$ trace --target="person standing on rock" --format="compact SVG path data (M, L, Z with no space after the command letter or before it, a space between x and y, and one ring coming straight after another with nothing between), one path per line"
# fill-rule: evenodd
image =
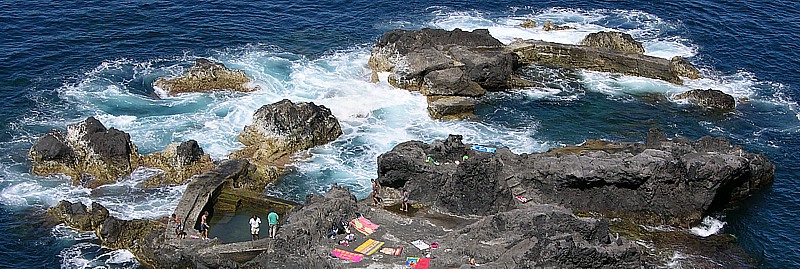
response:
M175 213L173 213L172 216L172 220L175 225L175 233L177 238L185 239L185 238L187 234L184 229L183 225L181 221Z
M372 193L373 201L375 206L380 206L382 201L382 199L380 196L380 188L381 188L380 184L377 183L375 179L371 179L372 185Z
M403 211L407 212L408 210L409 193L408 190L404 189L403 191L403 195L401 207L401 211Z
M250 218L249 222L251 229L251 240L254 241L259 239L259 233L261 221L260 218L255 215L252 215L251 220Z
M268 214L269 230L269 234L270 238L275 239L277 234L277 229L279 216L278 215L274 210L275 209L270 208L270 213Z
M203 215L201 217L200 231L202 239L205 240L209 239L208 238L208 234L210 226L207 223L207 218L209 214L208 211L204 211Z

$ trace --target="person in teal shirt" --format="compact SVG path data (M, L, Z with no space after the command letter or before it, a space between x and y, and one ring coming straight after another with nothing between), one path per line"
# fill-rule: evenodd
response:
M267 217L268 218L269 226L269 234L270 238L274 239L276 236L277 232L277 228L279 216L278 215L274 210L275 209L270 208L270 212Z

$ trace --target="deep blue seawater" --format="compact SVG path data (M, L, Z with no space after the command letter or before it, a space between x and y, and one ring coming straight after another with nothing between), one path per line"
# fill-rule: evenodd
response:
M125 218L154 218L172 213L184 186L142 190L135 185L151 171L141 170L113 185L91 190L70 186L67 178L31 176L27 151L37 137L94 115L106 125L128 132L142 153L158 152L171 142L195 139L214 158L221 159L240 146L235 138L257 108L284 98L327 105L341 121L345 134L334 143L311 150L312 157L296 164L288 176L266 192L297 200L309 192L321 192L334 182L350 187L363 197L376 170L375 158L400 142L414 139L428 141L445 138L448 133L464 134L467 142L507 146L516 152L535 152L596 138L618 141L643 141L648 128L657 127L670 134L696 138L706 135L723 136L751 151L762 152L776 165L775 183L733 209L713 214L715 224L726 223L719 232L733 234L761 268L800 268L800 192L798 188L800 153L800 72L800 3L793 1L664 1L487 1L483 3L459 1L213 1L2 1L0 7L0 234L0 268L129 268L138 266L128 252L100 248L91 233L79 233L63 226L47 227L41 219L41 212L62 199L106 204L114 215ZM473 29L485 28L505 43L518 36L575 44L588 33L604 30L625 31L644 43L647 54L667 58L680 54L699 67L704 78L678 86L646 79L593 72L571 73L543 68L528 69L530 77L544 77L554 89L529 89L487 96L478 107L479 120L440 122L427 118L424 97L382 84L371 84L366 64L371 46L383 32L396 28L417 29L424 27ZM167 96L151 85L155 79L180 75L198 57L208 57L247 72L263 90L248 94L220 93ZM738 98L736 112L722 114L672 101L668 97L695 88L717 88ZM552 32L514 27L526 18L575 26L577 30Z

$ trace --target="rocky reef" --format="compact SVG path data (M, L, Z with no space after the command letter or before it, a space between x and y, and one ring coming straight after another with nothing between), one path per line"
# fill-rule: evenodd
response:
M94 187L114 182L121 176L129 174L139 166L139 157L136 146L132 143L128 134L114 128L107 128L99 121L92 116L83 121L67 127L66 133L55 130L38 139L29 151L29 156L33 162L31 172L36 175L45 176L53 174L63 174L71 177L74 185L80 185L88 187Z
M569 68L578 68L658 79L678 84L684 83L680 77L699 78L698 72L691 63L679 57L670 60L644 55L644 47L628 34L616 32L601 32L588 35L580 45L561 44L534 40L518 40L507 45L492 37L486 29L478 29L468 32L457 29L450 31L438 29L394 30L386 32L375 45L369 60L373 81L379 81L379 73L388 73L387 82L395 87L419 92L428 97L428 111L432 118L458 118L471 117L475 106L475 99L490 91L498 91L523 87L545 87L544 85L524 80L517 74L520 67L533 64ZM570 29L545 22L543 30ZM535 22L526 20L521 27L535 27Z
M170 79L162 78L155 82L154 86L162 89L172 95L190 92L207 92L215 90L230 90L244 92L254 91L254 89L245 87L244 84L252 81L242 70L233 70L229 69L222 64L202 58L196 58L194 66L190 67L185 74L179 77Z
M140 155L136 145L132 143L129 134L114 128L107 128L99 121L91 116L81 122L67 127L66 134L58 130L54 130L39 138L30 149L29 154L33 164L31 170L33 174L44 176L62 174L70 177L74 184L92 188L116 182L119 178L128 175L140 166L161 169L164 173L145 180L141 186L146 187L153 187L167 185L180 184L186 179L209 170L214 166L210 158L199 146L195 140L172 144L163 151L147 155Z
M257 165L262 176L266 182L274 182L280 174L281 168L284 164L289 162L289 156L296 152L328 143L339 137L342 133L339 123L328 108L307 102L294 103L289 100L285 99L269 105L262 106L254 113L252 124L245 127L238 137L239 141L245 145L244 149L235 152L230 155L231 158L244 158ZM262 186L267 184L256 184Z
M731 111L735 109L736 105L735 99L730 95L718 90L709 89L705 90L700 89L696 89L683 93L679 94L674 97L675 100L679 100L686 99L691 103L721 111Z
M745 198L754 191L772 182L775 167L763 155L750 153L722 138L703 137L695 141L682 137L667 139L665 134L656 130L650 130L646 144L597 141L588 141L580 146L567 147L536 154L515 154L502 147L492 154L471 150L469 145L462 144L460 136L450 136L447 140L428 144L416 141L403 142L378 158L379 182L390 187L407 189L423 200L434 201L431 205L454 214L488 215L508 210L514 203L513 196L522 195L534 203L557 204L579 212L598 212L607 216L631 219L643 224L656 225L664 224L685 227L698 224L702 217L712 211L721 209ZM424 162L429 156L442 165Z

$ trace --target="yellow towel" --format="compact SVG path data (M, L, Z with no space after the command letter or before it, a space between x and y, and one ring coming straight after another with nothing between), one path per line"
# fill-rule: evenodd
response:
M355 249L355 252L361 253L367 255L371 255L377 251L380 247L384 245L384 242L378 241L372 239L368 239L368 240Z

